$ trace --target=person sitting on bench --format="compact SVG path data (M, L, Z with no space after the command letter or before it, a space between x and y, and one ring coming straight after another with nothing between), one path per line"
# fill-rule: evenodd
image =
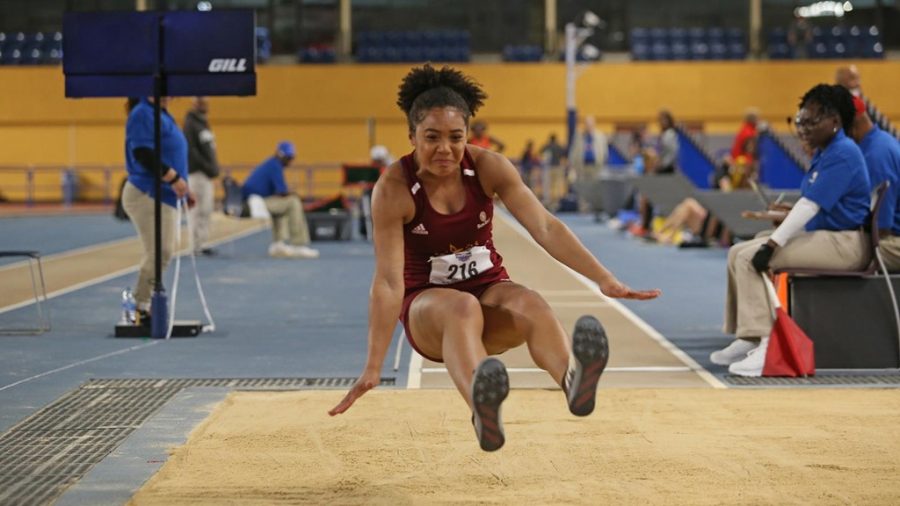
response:
M289 192L284 175L284 169L289 166L295 156L295 148L291 142L283 141L278 144L275 154L254 169L242 186L242 195L245 201L253 194L263 198L266 207L273 220L272 224L273 240L267 252L273 257L304 258L316 258L320 255L318 251L309 247L310 235L299 195Z

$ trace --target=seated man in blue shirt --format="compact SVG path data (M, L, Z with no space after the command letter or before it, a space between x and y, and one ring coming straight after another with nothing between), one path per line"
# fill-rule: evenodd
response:
M284 141L278 144L276 154L256 167L244 183L242 189L244 201L253 194L263 198L267 209L272 218L273 241L269 248L269 255L275 257L302 258L316 258L320 255L318 251L309 247L310 237L301 201L298 195L289 193L284 175L284 169L289 166L295 156L294 144Z
M881 236L879 248L888 272L900 272L900 206L897 201L900 197L900 142L890 134L882 130L873 123L866 112L865 104L861 99L854 97L856 112L852 135L859 145L864 156L873 188L886 180L890 183L881 205L878 218L878 232Z

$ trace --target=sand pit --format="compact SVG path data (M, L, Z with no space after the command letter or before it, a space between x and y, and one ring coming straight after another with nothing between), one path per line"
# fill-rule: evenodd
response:
M900 500L900 439L895 435L900 412L900 397L896 390L638 390L604 389L595 415L581 420L568 414L560 391L514 389L504 407L507 445L491 455L478 450L464 403L454 390L372 391L345 415L330 419L325 412L344 395L339 391L234 392L193 432L187 444L174 450L168 462L131 500L134 505L212 504L458 504L465 503L532 504L897 504Z

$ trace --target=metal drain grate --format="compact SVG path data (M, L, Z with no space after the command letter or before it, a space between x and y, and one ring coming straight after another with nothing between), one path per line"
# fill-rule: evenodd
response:
M356 378L256 378L192 379L93 379L42 409L0 436L0 504L41 505L50 503L110 453L130 434L139 427L182 389L190 387L220 387L244 390L284 390L350 387ZM395 378L382 378L381 386L395 386Z
M853 374L841 375L835 374L833 375L819 375L806 378L751 377L744 377L727 375L723 378L726 383L737 386L900 386L900 374L879 374L865 375Z

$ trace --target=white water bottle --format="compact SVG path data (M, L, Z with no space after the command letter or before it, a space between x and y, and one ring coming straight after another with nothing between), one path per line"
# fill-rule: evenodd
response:
M136 321L136 303L131 289L128 287L122 291L122 314L120 323L127 325L133 325Z

